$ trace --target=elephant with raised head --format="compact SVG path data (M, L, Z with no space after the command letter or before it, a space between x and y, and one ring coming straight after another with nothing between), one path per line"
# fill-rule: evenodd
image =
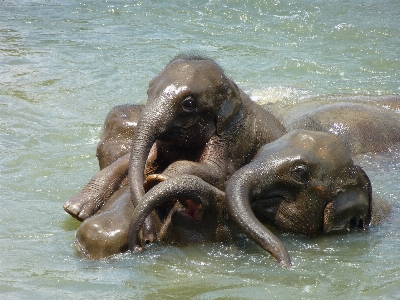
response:
M281 137L286 131L277 119L270 113L254 102L229 79L218 65L210 59L194 55L181 55L172 60L149 84L147 105L143 107L125 107L127 118L121 116L121 110L114 110L107 119L103 136L108 136L111 144L112 139L117 141L120 137L113 132L122 131L123 135L120 148L106 151L110 146L104 147L101 140L98 147L98 155L101 166L106 165L113 159L119 157L115 166L109 164L110 172L106 168L94 177L81 193L71 199L64 205L64 209L74 216L82 220L93 214L104 203L105 199L114 192L124 173L129 167L129 180L133 203L138 204L145 193L143 183L148 174L159 173L169 177L181 174L195 174L216 187L223 189L227 179L236 170L251 160L260 146ZM130 158L125 155L121 156L127 148L131 148ZM117 173L117 179L111 183L113 170ZM154 232L149 231L149 240L154 239ZM107 123L114 124L115 130L111 130ZM92 201L85 195L91 195ZM127 146L132 139L132 146Z
M228 78L220 67L213 60L195 55L181 55L172 60L149 84L147 103L139 119L133 139L129 171L130 188L134 205L139 205L145 193L143 185L146 165L156 173L161 173L168 178L182 174L196 175L219 189L224 189L227 180L233 172L249 162L261 146L277 139L285 133L285 129L274 116L255 103ZM145 226L145 238L150 241L156 237L155 231L151 229L151 220ZM151 148L157 155L152 159L148 159Z

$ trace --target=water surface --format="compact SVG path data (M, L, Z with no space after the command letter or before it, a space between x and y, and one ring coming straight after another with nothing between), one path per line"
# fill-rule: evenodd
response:
M310 238L280 234L293 260L293 269L282 270L271 257L250 241L228 244L212 244L184 247L156 244L138 255L122 254L110 259L95 261L80 258L73 250L74 235L79 223L62 211L62 205L68 198L77 193L98 169L95 153L96 146L106 114L115 105L126 103L145 103L148 83L172 57L181 52L199 52L216 59L238 85L256 98L278 101L299 101L310 96L334 94L380 95L400 93L400 38L398 25L400 21L400 1L371 1L124 1L23 0L0 2L0 165L2 208L0 219L0 294L2 299L129 299L263 299L268 298L291 299L331 299L400 298L400 248L399 195L400 157L397 149L387 154L369 154L356 158L370 175L374 190L395 205L394 213L386 223L366 231Z

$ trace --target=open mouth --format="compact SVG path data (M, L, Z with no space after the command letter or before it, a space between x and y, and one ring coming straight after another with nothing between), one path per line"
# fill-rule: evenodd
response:
M179 200L176 199L160 205L155 209L161 221L165 223L168 218L173 215L178 218L182 220L183 219L190 222L195 222L197 223L202 221L203 211L203 203L196 204L193 200L189 199Z
M182 208L177 210L178 213L182 216L190 220L193 220L198 222L202 220L202 214L203 206L200 202L196 204L193 200L189 199L184 199L186 200L179 200L179 202L182 206Z
M203 210L203 204L201 200L195 201L191 199L175 199L157 206L156 211L161 221L165 222L170 214L176 213L188 220L194 221L198 222L202 220ZM164 176L159 174L148 175L144 184L146 192L152 188L159 183L167 179L168 178Z

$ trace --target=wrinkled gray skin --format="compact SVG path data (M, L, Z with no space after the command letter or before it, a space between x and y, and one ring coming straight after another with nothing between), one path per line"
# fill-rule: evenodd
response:
M151 81L149 85L147 102L139 120L133 139L129 171L129 178L130 188L134 205L139 205L145 193L143 186L145 180L144 171L146 164L157 173L161 173L169 178L181 174L189 174L196 175L219 189L224 189L227 178L236 170L250 161L255 154L259 147L276 139L283 135L286 131L275 117L255 103L228 78L217 64L211 60L195 56L182 56L175 59L166 66L164 70ZM144 228L145 239L152 242L156 237L156 232L152 227L152 223L149 219ZM155 160L149 159L149 153L152 146L157 154Z
M380 222L390 211L391 207L389 203L379 198L372 200L371 184L368 177L360 167L354 165L350 153L342 140L334 135L322 132L299 130L294 130L277 140L260 148L253 161L234 173L228 181L226 189L226 203L229 214L252 240L268 251L271 234L263 224L269 224L285 232L292 232L307 235L311 235L353 228L365 228L372 224ZM288 266L290 261L280 261L284 266Z

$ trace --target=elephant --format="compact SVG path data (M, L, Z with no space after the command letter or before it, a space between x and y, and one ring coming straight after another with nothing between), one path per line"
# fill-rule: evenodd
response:
M104 136L112 146L104 146L103 137L98 146L98 156L101 167L107 166L98 173L80 193L67 201L63 208L74 217L81 221L96 213L121 184L126 184L124 177L125 173L129 168L129 183L133 202L136 206L145 193L143 183L149 174L160 173L169 177L181 174L194 174L223 190L227 179L236 170L251 160L260 146L278 138L287 132L273 115L254 102L227 77L219 66L211 59L195 55L181 55L174 58L149 84L147 104L143 107L125 106L112 111L106 119ZM158 216L153 216L144 233L149 241L155 239L157 229L152 228ZM130 158L126 153L126 148L130 148ZM108 164L117 158L114 164ZM121 138L117 132L122 132ZM116 176L111 175L116 171Z
M384 152L394 145L400 143L400 116L397 112L400 106L400 95L385 95L383 96L326 96L302 101L286 107L279 107L280 104L272 104L266 106L280 121L288 131L296 129L302 129L329 132L336 134L346 142L351 151L352 155L360 154L370 152Z
M261 147L252 161L237 171L228 179L224 203L232 221L227 222L227 216L219 215L218 223L230 227L231 236L235 236L235 231L241 231L267 251L284 267L290 267L291 263L289 255L284 245L264 224L273 226L284 232L289 232L309 236L324 233L355 228L365 229L369 226L379 224L389 213L392 205L377 196L372 197L372 188L369 178L359 166L354 165L348 148L340 138L330 133L301 130L293 130L275 141ZM175 197L188 208L187 199L194 202L200 211L204 202L215 197L215 187L198 178L190 178L190 186L183 190L174 188L177 182L188 180L188 175L180 175L162 182L147 193L141 203L133 211L132 234L137 236L146 216L159 205L169 201ZM135 250L140 250L140 239L133 240ZM212 232L216 232L216 226L212 226ZM196 209L191 208L193 214Z
M147 102L140 116L133 138L128 177L133 204L138 206L145 194L143 183L146 177L145 167L167 177L183 174L195 175L223 191L227 180L233 172L249 162L260 146L275 140L287 132L274 116L250 99L223 71L212 59L195 55L180 55L172 60L149 84ZM156 238L156 230L152 229L152 222L148 218L143 232L149 242ZM157 154L152 158L148 157L152 149Z
M263 224L269 224L285 232L291 232L308 236L323 233L354 228L364 229L371 225L375 225L382 221L391 211L391 205L376 195L372 196L372 188L369 178L361 168L353 164L350 151L343 140L333 134L298 129L290 132L281 138L260 148L253 161L233 174L228 181L226 189L226 203L229 214L249 237L263 247L268 240L270 232Z

